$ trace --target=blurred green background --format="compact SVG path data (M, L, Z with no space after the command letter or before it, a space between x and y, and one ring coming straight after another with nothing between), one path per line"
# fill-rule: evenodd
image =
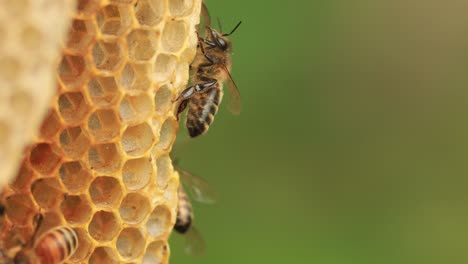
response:
M221 17L225 32L242 19L243 24L231 38L234 44L233 74L242 95L243 113L237 117L230 115L223 104L208 134L187 144L180 144L175 150L183 168L205 178L221 194L216 206L201 205L194 202L197 228L201 231L207 244L207 255L196 258L183 253L183 237L174 233L171 239L171 263L408 263L468 263L468 124L467 68L468 60L468 1L405 0L375 1L287 1L205 0L213 18ZM187 131L181 125L180 140L186 139Z

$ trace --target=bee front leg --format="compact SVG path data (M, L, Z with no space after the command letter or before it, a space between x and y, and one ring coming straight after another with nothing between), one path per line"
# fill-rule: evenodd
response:
M179 121L180 117L180 115L186 108L188 104L189 100L187 99L188 100L184 100L180 102L177 108L176 116L176 120Z
M191 86L183 90L178 97L174 100L171 102L175 102L181 100L186 100L190 98L196 92L196 88L194 88L198 85L193 85L195 86Z
M208 88L210 88L217 84L217 80L213 79L208 79L207 77L208 82L203 83L194 85L195 86L191 86L182 91L181 93L173 102L181 100L185 100L190 99L193 95L194 94L202 91Z

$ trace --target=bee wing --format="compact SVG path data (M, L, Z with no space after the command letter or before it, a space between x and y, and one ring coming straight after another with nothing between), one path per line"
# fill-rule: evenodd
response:
M181 179L183 183L187 188L193 199L199 202L207 204L214 204L217 199L217 192L209 185L207 181L184 170L176 166L174 167L179 173Z
M229 95L228 102L228 107L229 111L235 115L239 115L241 111L241 107L240 94L236 84L235 83L229 71L225 65L223 65L223 69L226 73L228 76L227 81L226 79L226 84Z
M205 254L206 248L206 244L200 232L193 226L192 225L185 235L185 251L188 255L195 256L201 256Z

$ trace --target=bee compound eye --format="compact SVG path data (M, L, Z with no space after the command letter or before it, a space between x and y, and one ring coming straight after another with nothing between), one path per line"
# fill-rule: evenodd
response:
M225 40L221 38L218 38L218 42L221 49L222 48L223 50L227 48L227 44Z

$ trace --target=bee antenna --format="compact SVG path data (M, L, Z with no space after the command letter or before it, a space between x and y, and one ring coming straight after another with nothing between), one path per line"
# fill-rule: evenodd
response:
M217 16L217 21L220 32L223 32L220 18L218 17Z
M241 25L242 21L239 21L239 22L230 33L226 34L223 34L223 36L228 36L234 33L240 25Z

